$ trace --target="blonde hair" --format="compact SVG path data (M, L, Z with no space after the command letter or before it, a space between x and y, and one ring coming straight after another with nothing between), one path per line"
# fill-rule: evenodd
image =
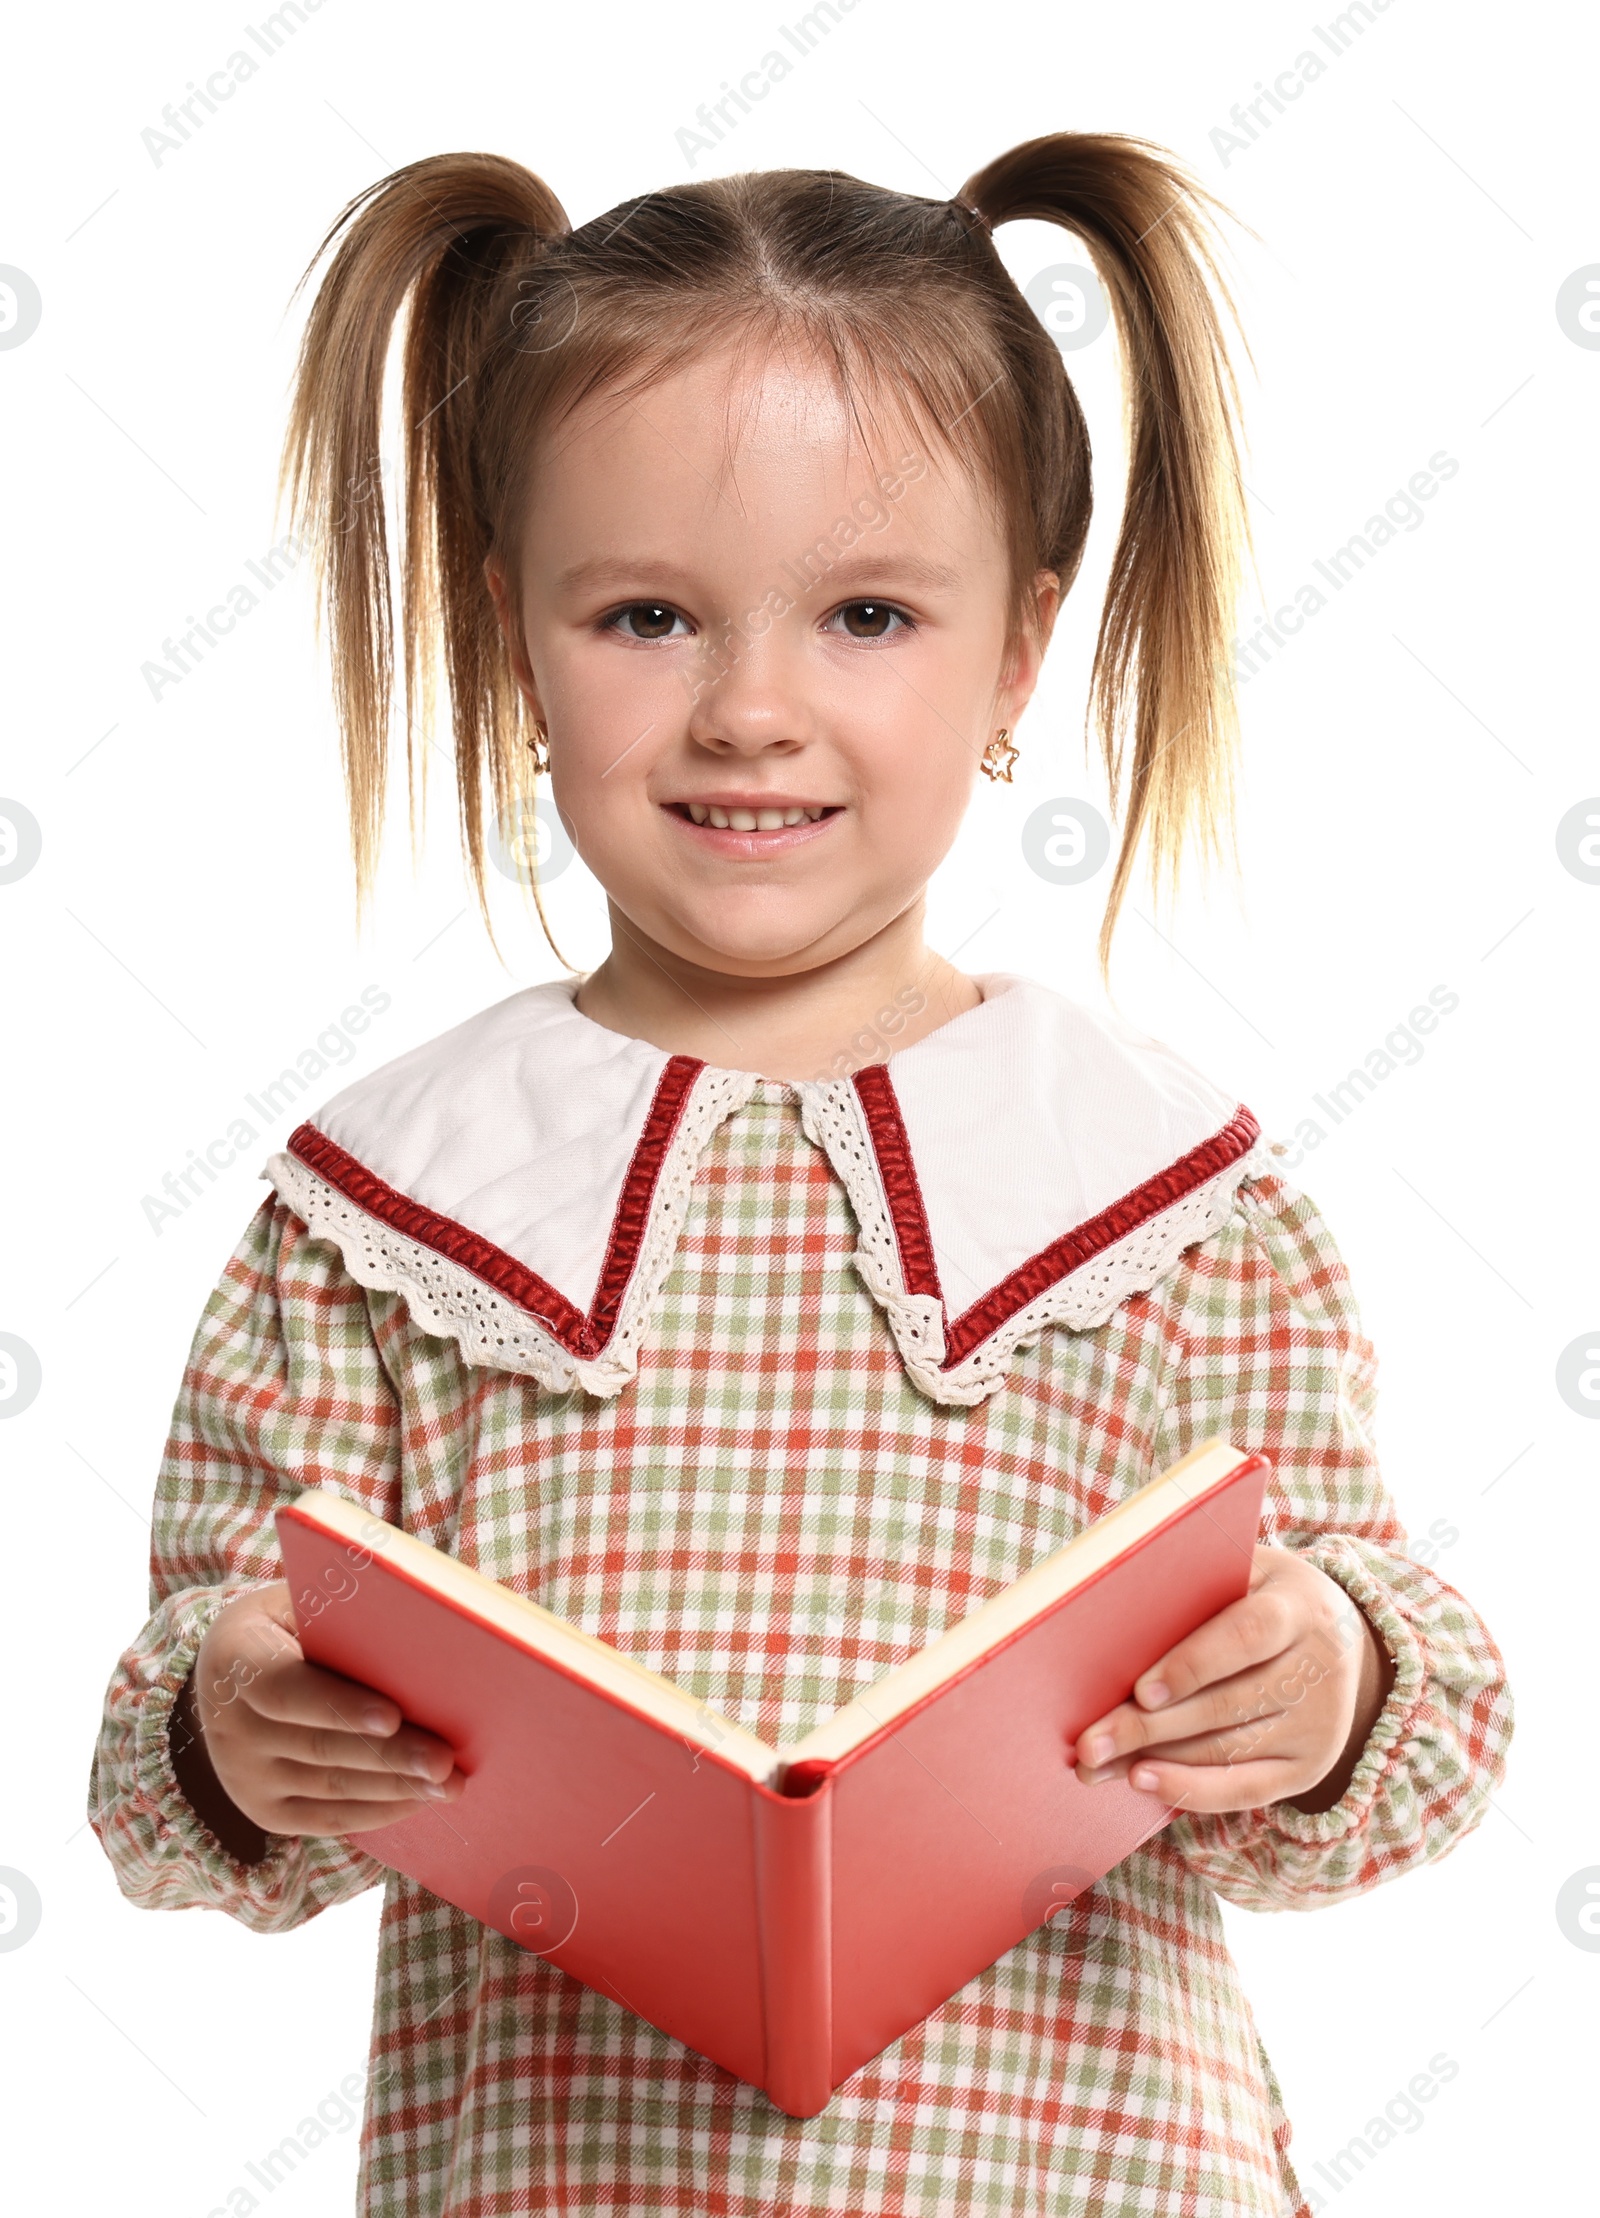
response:
M483 571L492 554L518 607L520 527L531 458L542 430L595 391L629 390L754 328L803 336L833 364L846 389L874 388L906 403L991 487L1009 544L1016 625L1033 621L1033 578L1045 569L1069 588L1081 562L1091 511L1089 435L1061 354L999 260L991 231L1018 218L1057 223L1085 243L1111 305L1123 359L1130 477L1094 659L1090 709L1122 831L1098 945L1103 967L1142 840L1154 884L1174 883L1189 838L1213 853L1231 819L1236 728L1230 641L1245 523L1237 445L1238 395L1224 339L1205 194L1158 149L1123 136L1055 134L1020 145L976 173L951 202L893 193L836 172L772 171L679 185L632 200L573 230L549 186L514 161L480 152L439 155L401 169L354 198L330 229L300 283L337 242L302 336L282 469L295 530L312 542L328 631L359 899L368 897L382 832L395 662L389 539L379 456L386 365L403 310L404 514L399 562L408 786L415 825L417 738L429 728L440 654L450 696L463 844L486 923L484 794L503 820L528 794L527 718Z

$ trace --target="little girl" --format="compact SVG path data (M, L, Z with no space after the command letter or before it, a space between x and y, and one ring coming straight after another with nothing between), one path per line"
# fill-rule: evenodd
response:
M547 769L563 823L609 897L613 948L592 974L519 992L344 1090L294 1133L198 1327L157 1492L152 1615L111 1680L90 1809L124 1893L147 1907L213 1906L269 1932L381 1883L386 1891L359 2199L368 2218L636 2211L755 2218L781 2213L1304 2214L1276 2084L1225 1947L1217 1902L1300 1910L1344 1899L1445 1853L1479 1821L1503 1763L1510 1711L1498 1652L1468 1605L1407 1553L1372 1445L1373 1365L1340 1257L1312 1204L1275 1173L1248 1108L1163 1047L1022 977L965 975L923 943L924 894L983 772L1001 778L1090 519L1089 442L1060 354L1003 269L990 233L1011 218L1056 221L1090 247L1126 360L1132 471L1098 648L1095 705L1124 824L1101 956L1141 841L1159 870L1227 820L1230 606L1242 532L1232 393L1199 194L1156 151L1120 137L1053 136L1018 147L938 203L818 171L741 176L653 192L573 231L548 187L509 160L451 154L396 172L346 209L304 339L286 463L298 521L320 547L359 875L368 884L382 819L393 660L379 425L390 332L405 310L402 654L409 728L441 647L453 713L464 838L481 896L486 796L505 823ZM273 1539L277 1504L326 1483L618 1646L770 1741L791 1741L1210 1435L1272 1457L1271 1510L1247 1598L1201 1627L1065 1753L1085 1781L1126 1775L1181 1815L845 2085L818 2117L792 2120L755 2090L362 1852L361 1834L461 1791L450 1749L382 1698L303 1662Z

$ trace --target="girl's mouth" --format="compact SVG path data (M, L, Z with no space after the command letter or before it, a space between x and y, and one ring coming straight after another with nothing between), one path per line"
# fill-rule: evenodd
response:
M770 854L814 839L842 809L840 805L779 802L759 806L687 801L662 804L666 813L680 823L694 843L728 854L747 857Z

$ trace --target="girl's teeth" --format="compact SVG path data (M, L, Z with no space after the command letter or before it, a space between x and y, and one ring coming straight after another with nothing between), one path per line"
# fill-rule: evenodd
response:
M761 809L736 808L726 809L716 805L689 801L685 808L695 824L710 824L713 828L746 831L770 831L819 820L826 813L823 806Z

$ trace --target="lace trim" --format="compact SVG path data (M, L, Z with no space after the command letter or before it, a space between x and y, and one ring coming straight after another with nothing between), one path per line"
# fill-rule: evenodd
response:
M943 1302L935 1295L910 1293L905 1287L896 1231L877 1168L875 1154L854 1087L848 1080L800 1087L803 1131L825 1153L845 1187L858 1223L858 1245L851 1261L885 1313L912 1380L934 1400L960 1399L941 1390L944 1375L937 1368L945 1353Z
M1236 1188L1244 1178L1271 1170L1268 1156L1259 1143L1212 1178L1079 1267L1006 1320L965 1359L945 1371L946 1333L942 1302L905 1289L897 1236L868 1132L854 1090L847 1082L803 1089L802 1120L807 1135L825 1150L847 1189L861 1232L853 1263L873 1297L883 1309L909 1375L922 1392L938 1403L970 1407L1000 1390L1014 1355L1056 1323L1081 1332L1105 1322L1126 1300L1160 1283L1186 1249L1222 1227L1231 1212Z
M594 1357L575 1356L530 1313L460 1264L373 1216L287 1150L272 1155L262 1171L312 1234L335 1243L352 1278L370 1290L399 1293L421 1330L456 1341L467 1362L533 1377L553 1392L577 1388L603 1398L613 1397L636 1375L640 1344L649 1330L678 1247L698 1159L718 1125L746 1102L758 1081L753 1074L706 1068L694 1082L656 1180L638 1255L606 1346Z

